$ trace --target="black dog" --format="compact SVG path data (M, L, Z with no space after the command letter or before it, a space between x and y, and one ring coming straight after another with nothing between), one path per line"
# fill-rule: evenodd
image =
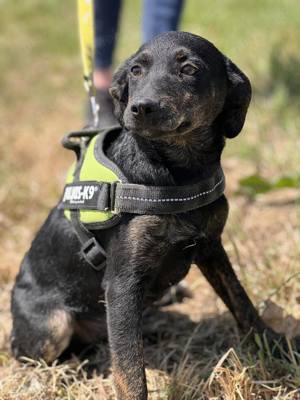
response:
M43 357L49 363L60 355L74 336L87 343L95 343L108 333L117 399L147 399L142 340L142 312L144 307L161 297L170 286L179 282L188 273L191 263L196 263L215 290L230 310L242 331L268 332L273 339L277 335L265 326L238 280L221 243L221 235L227 218L228 208L226 198L222 195L216 201L195 210L173 215L136 215L125 213L119 224L112 228L95 232L96 236L108 252L105 272L94 271L81 256L79 242L70 222L65 218L62 210L55 207L39 232L23 262L12 295L13 330L12 335L12 347L15 357L26 356L33 358ZM208 41L192 34L181 32L171 32L159 36L144 46L124 63L114 76L111 94L115 103L115 112L124 129L107 150L107 155L123 172L130 182L155 186L187 185L209 177L218 169L225 138L234 138L242 129L251 96L251 86L246 76Z

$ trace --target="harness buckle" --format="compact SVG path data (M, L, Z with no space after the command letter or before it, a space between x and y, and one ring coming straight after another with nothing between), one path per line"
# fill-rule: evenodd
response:
M82 255L89 265L91 265L94 270L99 271L104 268L105 264L106 256L106 252L98 242L95 237L92 237L84 243L81 248L81 253Z
M110 184L110 210L112 214L116 215L120 213L120 212L115 209L115 205L116 189L118 183L120 183L120 181L115 181Z

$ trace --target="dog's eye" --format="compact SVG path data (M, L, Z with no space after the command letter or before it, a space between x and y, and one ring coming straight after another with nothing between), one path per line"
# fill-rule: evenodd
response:
M193 75L198 71L197 67L193 66L195 65L190 64L186 64L184 65L183 65L180 71L182 74L189 75Z
M142 68L138 65L134 65L131 69L131 71L132 75L136 76L140 76L142 73Z

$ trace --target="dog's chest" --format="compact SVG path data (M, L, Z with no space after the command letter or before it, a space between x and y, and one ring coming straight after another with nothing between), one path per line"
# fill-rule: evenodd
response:
M187 274L193 261L195 249L193 246L184 249L181 242L171 248L160 262L155 273L153 278L148 286L146 293L146 303L151 302L157 300L164 294L166 290L180 282Z
M227 203L225 197L219 199L216 203L191 212L180 215L169 216L139 216L132 219L129 224L127 233L130 245L129 251L133 256L134 264L139 269L145 270L149 278L147 281L147 300L150 302L157 299L171 286L176 284L186 276L197 252L205 251L210 242L220 237L227 217Z

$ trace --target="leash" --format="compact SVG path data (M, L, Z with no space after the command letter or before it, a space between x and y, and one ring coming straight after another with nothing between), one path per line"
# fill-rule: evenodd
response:
M93 117L92 127L85 128L82 131L68 135L81 140L75 143L70 140L63 139L63 145L67 148L74 150L77 156L78 163L82 162L82 150L86 148L88 142L98 131L97 127L99 122L99 106L96 101L95 88L93 80L94 58L94 13L93 0L77 0L77 6L79 33L80 47L83 71L83 79L84 87L88 95ZM101 270L105 265L106 254L104 249L97 241L93 234L81 223L79 212L71 210L71 219L74 229L81 244L81 254L92 267L97 270ZM75 172L74 179L79 180L78 172Z
M93 126L96 127L98 126L99 118L98 111L99 113L99 106L96 101L95 90L93 79L94 55L94 13L93 0L77 0L78 19L80 44L83 72L84 86L88 94L92 111L93 117Z

